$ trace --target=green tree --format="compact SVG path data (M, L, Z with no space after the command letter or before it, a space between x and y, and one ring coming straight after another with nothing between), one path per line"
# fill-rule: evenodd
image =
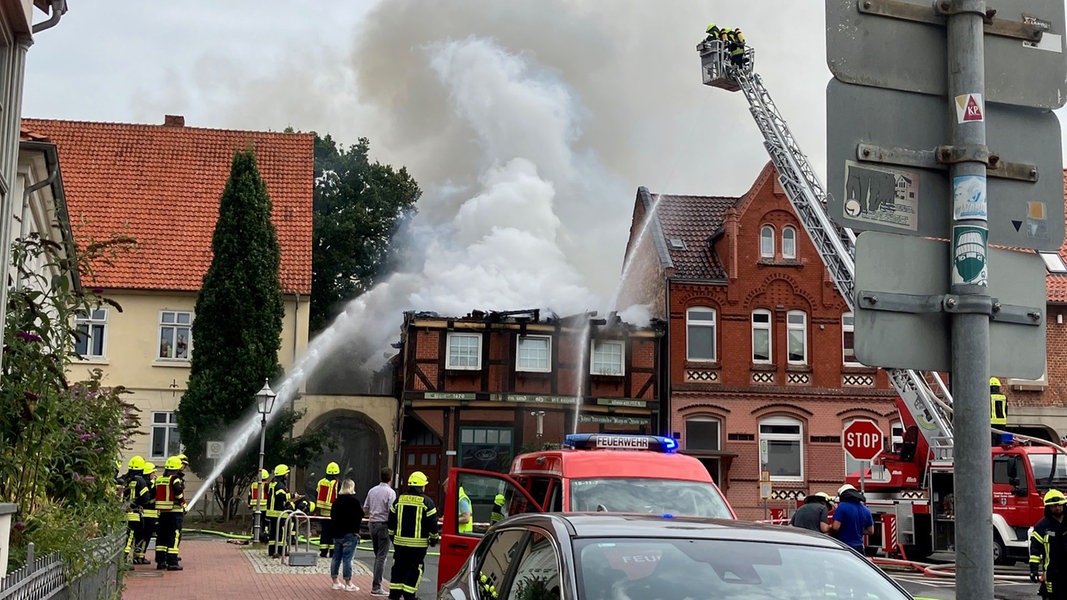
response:
M234 154L231 172L219 202L219 215L212 241L213 256L195 305L196 317L192 326L193 350L188 388L178 403L178 429L193 471L203 477L215 466L206 457L206 441L223 438L256 412L254 396L265 380L277 378L281 373L278 357L284 311L279 275L280 247L271 218L271 202L251 149ZM251 481L258 457L258 437L231 462L216 483L215 495L227 518L234 516L244 485ZM273 419L268 428L272 461L306 460L308 441L314 447L315 438L282 441L284 435L301 415L285 408L281 418Z
M357 144L346 148L339 146L328 134L324 139L316 135L314 155L315 165L314 214L312 260L313 274L310 310L310 328L313 333L323 330L344 303L374 286L393 266L397 253L391 240L402 221L414 214L416 202L422 194L419 186L403 167L398 171L391 166L369 161L369 140L361 137Z

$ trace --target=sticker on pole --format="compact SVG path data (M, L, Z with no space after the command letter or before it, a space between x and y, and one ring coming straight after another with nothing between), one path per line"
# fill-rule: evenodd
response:
M988 229L974 226L954 226L953 231L953 267L951 281L952 285L961 284L966 284L982 286L988 286L987 251Z
M988 216L986 176L982 175L966 175L953 178L953 216L954 220L971 219L987 220Z
M896 168L885 168L877 167L846 160L845 167L844 213L848 218L913 231L918 230L919 175L915 172Z
M976 122L980 122L984 120L984 106L981 94L966 94L955 97L956 112L958 123Z

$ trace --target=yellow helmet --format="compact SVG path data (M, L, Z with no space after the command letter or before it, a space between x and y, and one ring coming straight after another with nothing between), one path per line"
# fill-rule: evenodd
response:
M183 465L188 465L189 463L187 456L183 453L182 453L177 455L177 456Z
M506 500L504 494L496 494L494 500L494 504L498 506L503 506Z
M138 471L143 470L145 463L144 459L140 455L136 455L131 458L128 464L129 469L134 471Z
M1044 506L1062 505L1067 504L1067 497L1065 497L1063 493L1058 490L1052 489L1045 494L1044 499Z
M177 456L172 456L166 459L165 466L165 470L178 470L182 469L182 463L181 459Z
M335 462L330 462L326 468L326 474L331 475L335 475L340 473L339 465Z
M280 464L275 467L274 472L274 476L283 476L289 474L289 467L284 464Z
M150 462L145 462L142 473L145 475L148 475L155 471L157 467L154 463Z
M707 27L706 31L707 33L711 33L716 27L715 23L711 22Z
M428 480L425 474L420 471L415 471L409 476L408 483L411 486L419 487L423 487L428 484Z
M261 480L265 480L269 479L270 475L270 473L265 469L261 469L260 472L260 476Z
M1000 380L996 377L990 377L989 381L989 385L992 387L996 386L1000 388L1001 384Z

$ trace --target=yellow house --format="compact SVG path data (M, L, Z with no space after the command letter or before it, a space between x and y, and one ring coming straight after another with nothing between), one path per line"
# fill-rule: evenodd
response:
M314 134L239 131L185 127L183 116L167 116L163 125L150 125L23 119L23 129L56 145L63 170L63 181L73 233L80 246L122 235L137 240L132 250L117 252L108 263L96 265L92 273L82 273L82 285L97 289L118 306L103 304L76 322L87 335L75 348L84 360L72 367L75 379L84 376L76 370L102 369L106 385L122 385L133 392L126 398L140 410L141 428L124 460L136 454L161 466L167 457L181 452L174 412L186 388L195 341L190 334L196 298L212 256L211 241L218 215L218 206L235 151L253 148L272 203L272 218L281 248L280 278L285 307L279 363L288 370L307 345L311 267ZM190 493L200 485L190 476Z

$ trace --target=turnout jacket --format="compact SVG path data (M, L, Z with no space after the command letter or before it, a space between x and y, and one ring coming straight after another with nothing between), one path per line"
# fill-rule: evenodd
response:
M1067 517L1061 523L1047 515L1036 524L1030 538L1030 551L1029 564L1040 564L1045 574L1045 581L1041 584L1047 593L1052 593L1053 583L1062 586L1067 585Z
M417 547L426 548L430 539L436 539L440 536L437 520L437 510L432 500L418 489L408 488L403 494L399 495L390 508L387 524L388 533L396 546Z

